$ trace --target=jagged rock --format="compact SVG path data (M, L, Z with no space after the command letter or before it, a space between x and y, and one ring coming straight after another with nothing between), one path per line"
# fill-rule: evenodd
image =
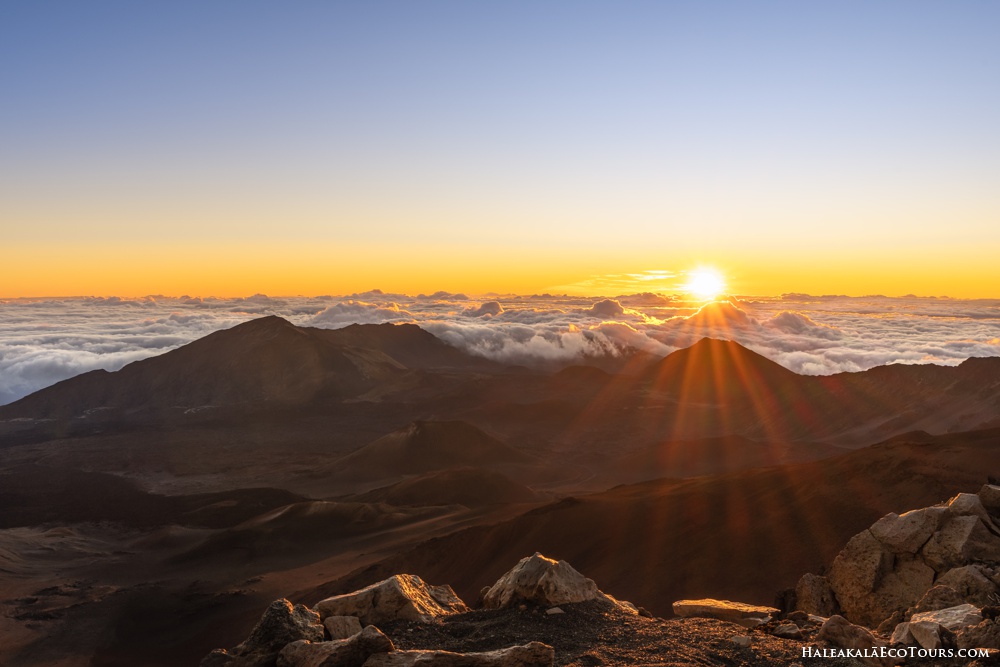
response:
M1000 624L996 620L986 619L977 625L966 629L958 636L958 646L961 648L989 648L1000 649Z
M357 591L324 599L314 607L323 619L332 616L356 616L363 625L375 624L393 620L429 621L442 616L469 611L467 607L448 585L432 586L422 581L417 575L397 575Z
M675 615L685 618L690 617L712 618L737 623L751 628L768 622L779 610L773 607L758 606L724 600L708 599L682 600L673 603L673 611Z
M805 612L826 617L832 616L840 611L836 599L828 581L827 577L813 574L805 574L799 580L795 588L796 600L796 608Z
M937 649L947 646L954 646L956 642L956 638L952 632L938 623L931 621L910 621L908 627L910 633L914 639L922 648L929 649Z
M779 625L773 630L771 634L777 637L791 639L802 639L803 635L799 627L793 623L784 623Z
M939 610L923 612L915 614L910 619L910 623L928 622L936 623L952 631L958 631L968 627L977 625L984 620L980 609L970 604L964 604Z
M225 665L232 667L271 667L282 648L291 643L300 640L321 641L324 637L324 630L317 613L302 605L294 605L286 599L280 599L271 603L246 640L229 651L218 649L211 652L200 663L201 667L214 667Z
M990 604L998 592L997 586L984 573L981 567L976 565L968 565L951 569L939 577L936 583L954 589L964 602L968 602L982 606Z
M944 572L953 568L963 566L975 560L1000 561L1000 538L990 532L979 517L967 515L953 517L929 540L922 550L924 560L938 572Z
M833 615L822 626L816 636L816 640L829 642L832 646L840 648L863 649L884 645L882 641L877 639L867 628L850 623L846 618L838 615Z
M868 529L853 537L835 559L832 565L828 580L843 613L854 621L874 626L892 612L883 613L882 606L872 593L891 570L893 561L892 554L872 534Z
M977 517L983 521L986 527L995 534L999 531L994 524L992 519L982 503L978 495L966 493L960 493L950 500L947 507L950 513L957 516L973 516Z
M993 516L1000 517L1000 486L988 484L985 484L977 494L984 508Z
M909 630L909 622L903 622L896 625L891 635L890 644L897 645L911 645L915 643L915 640Z
M554 648L539 642L532 642L522 646L515 646L499 650L479 653L456 653L444 651L415 650L397 651L372 656L364 663L364 667L551 667L554 663Z
M358 618L354 616L329 616L323 619L323 624L326 629L330 639L335 640L348 638L362 631L362 627Z
M883 517L870 527L870 531L876 539L894 553L903 553L916 554L940 526L947 511L945 507L930 507L907 512L901 515L891 513Z
M875 612L875 616L883 619L897 611L901 612L916 604L933 584L935 573L933 569L916 558L908 556L897 556L893 570L884 576L874 594L871 606Z
M605 600L623 608L631 605L620 602L601 592L593 580L585 577L565 561L554 561L537 552L532 556L521 559L513 568L502 576L483 596L483 607L494 609L513 607L525 602L548 606L592 600Z
M277 667L362 667L371 655L388 653L394 649L391 640L375 627L370 625L350 638L333 641L315 642L301 640L290 643L281 650L277 660Z
M937 584L928 590L915 606L906 611L906 616L909 617L916 613L939 610L963 604L965 600L955 589L949 586L941 584Z
M905 616L904 612L897 611L881 622L875 630L876 634L885 636L886 635L891 635L899 624L903 622Z

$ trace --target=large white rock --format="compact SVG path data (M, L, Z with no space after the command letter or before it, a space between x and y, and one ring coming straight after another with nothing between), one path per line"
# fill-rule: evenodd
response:
M675 615L685 618L690 617L712 618L731 622L751 627L765 623L780 611L773 607L750 605L745 603L714 599L699 599L697 600L681 600L673 603L673 611Z
M994 534L1000 534L1000 530L994 523L991 517L982 503L980 497L976 494L960 493L949 501L947 508L951 514L961 516L975 516L981 519L986 527Z
M356 616L364 626L394 620L429 621L442 616L465 612L469 609L448 585L431 586L415 575L401 574L387 579L354 592L325 599L313 606L322 619L331 616Z
M893 513L888 514L871 526L870 530L873 536L890 550L895 553L905 553L916 554L940 526L947 511L945 507L930 507L907 512L901 515Z
M367 626L359 633L349 638L335 641L315 642L300 640L287 645L281 650L276 663L277 667L362 667L371 656L392 651L394 647L390 639L373 626Z
M958 631L968 627L977 625L983 621L981 609L971 604L964 604L939 610L916 613L911 617L910 622L915 623L926 621L938 624L952 631Z
M456 653L445 651L417 650L396 651L372 656L364 663L364 667L552 667L554 663L554 648L539 642L532 642L522 646L515 646L494 651L477 653Z
M522 559L483 594L483 607L495 609L511 607L526 602L547 606L581 602L598 599L618 603L600 591L594 581L581 574L565 561L554 561L537 552L533 555Z

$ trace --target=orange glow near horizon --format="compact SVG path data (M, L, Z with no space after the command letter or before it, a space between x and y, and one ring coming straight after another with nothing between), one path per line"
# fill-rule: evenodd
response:
M640 292L685 293L685 282L699 266L713 266L729 294L774 295L791 292L815 294L948 296L956 298L1000 298L992 270L993 255L988 246L938 254L932 258L903 250L890 256L858 251L847 261L835 253L812 256L783 256L776 252L738 255L677 253L673 256L645 249L597 253L590 251L558 253L548 246L483 248L460 246L383 244L273 243L158 245L7 244L0 252L0 298L92 295L134 297L154 294L232 297L263 293L271 295L341 295L373 289L414 295L442 290L477 295L489 293L541 293L612 296ZM708 289L698 297L709 299Z

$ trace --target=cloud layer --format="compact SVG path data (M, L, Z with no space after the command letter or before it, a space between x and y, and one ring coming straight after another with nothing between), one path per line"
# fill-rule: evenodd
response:
M701 306L672 296L650 293L597 297L491 295L480 298L443 292L414 296L373 291L343 296L272 298L261 294L235 299L190 297L96 298L0 301L0 404L8 403L36 390L85 371L97 369L117 370L129 362L167 351L212 332L266 314L280 315L299 325L336 328L353 323L414 322L452 344L482 356L518 364L571 363L587 356L618 355L632 349L662 356L707 336L735 340L801 374L822 374L861 370L888 363L926 363L955 364L973 356L1000 356L1000 300L951 300L947 299L789 295L773 298L734 298Z

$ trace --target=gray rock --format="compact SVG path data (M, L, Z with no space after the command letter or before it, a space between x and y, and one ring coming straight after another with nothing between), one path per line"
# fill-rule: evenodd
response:
M981 609L970 604L964 604L944 609L918 613L913 615L910 620L911 623L928 622L935 623L952 631L957 631L977 625L983 621Z
M362 667L371 656L392 651L394 647L390 639L373 626L367 626L360 632L349 638L335 641L313 642L303 640L292 642L282 649L277 659L277 667Z
M977 494L984 508L994 517L1000 517L1000 486L988 484L985 484Z
M793 623L784 623L779 625L773 630L771 634L777 637L797 640L802 639L803 635L799 627Z
M731 636L730 641L737 646L743 648L747 648L751 646L752 640L750 636L744 635L736 635L732 637Z
M907 611L907 617L915 613L938 610L963 604L965 600L955 589L949 586L941 584L937 584L928 590L915 606Z
M867 628L853 624L843 617L835 614L824 623L817 634L816 640L825 641L836 647L841 648L861 649L884 645L883 641L877 639Z
M936 583L943 586L947 586L955 590L962 602L967 602L982 606L989 605L995 599L998 589L994 582L986 576L981 566L975 565L968 565L954 568L946 572L939 577Z
M552 667L554 663L554 648L536 641L522 646L515 646L495 651L476 653L456 653L445 651L406 650L374 655L364 663L364 667Z
M979 517L969 516L956 516L947 521L941 529L935 533L923 548L922 553L925 561L938 572L945 572L953 568L963 566L976 560L996 561L1000 559L1000 538L990 532Z
M911 621L909 624L909 631L918 645L926 649L939 649L947 645L955 645L955 635L938 623L931 621Z
M228 651L217 649L206 656L201 663L201 667L216 667L222 665L233 667L273 667L278 654L286 645L299 640L321 641L324 637L324 630L317 613L302 605L294 605L286 599L278 599L270 605L244 642Z
M637 613L636 608L629 603L620 602L600 591L594 581L581 574L565 561L554 561L537 552L532 556L521 559L513 568L502 576L483 596L483 607L490 609L509 608L525 603L549 606L593 600L602 600L630 613Z
M873 536L890 550L895 553L903 553L916 554L940 526L948 509L941 507L930 507L907 512L901 515L891 513L883 517L871 526L870 530Z
M324 619L330 616L356 616L363 625L375 624L393 620L428 621L444 616L468 611L468 608L449 586L430 586L414 575L402 574L387 579L354 592L325 599L315 605L315 609Z
M915 643L915 640L909 630L909 622L903 622L898 624L897 624L891 636L890 644L897 645L911 645Z
M835 559L832 565L828 579L843 614L853 621L868 625L875 626L891 613L884 613L884 606L872 594L881 583L883 578L892 571L893 560L892 553L874 537L868 529L853 537Z
M323 620L323 624L331 640L346 639L362 631L362 627L358 618L354 616L328 616Z
M950 513L957 516L975 516L982 520L988 529L995 534L999 531L994 524L989 514L983 505L978 495L966 493L960 493L950 500L947 507Z
M795 588L797 609L812 614L828 617L838 613L840 609L827 577L813 574L805 574L799 580Z

